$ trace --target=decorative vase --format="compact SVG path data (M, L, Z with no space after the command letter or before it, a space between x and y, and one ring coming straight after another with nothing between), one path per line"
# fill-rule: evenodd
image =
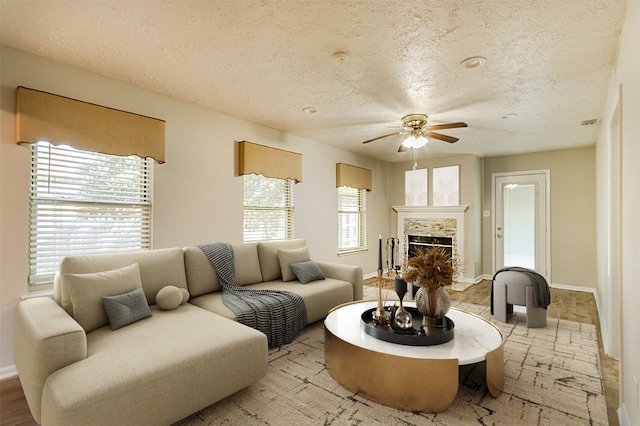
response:
M439 287L427 289L420 287L416 293L415 298L416 307L423 316L423 325L443 325L443 320L450 308L451 304L451 300L449 294L443 286L437 286Z

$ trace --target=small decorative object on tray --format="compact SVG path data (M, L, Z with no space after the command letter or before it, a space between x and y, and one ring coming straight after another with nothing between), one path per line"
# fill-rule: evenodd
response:
M377 307L372 313L372 320L374 325L383 326L388 326L391 321L391 313L389 310L385 310L382 295L382 275L383 271L382 266L382 239L380 234L379 238L378 253L378 267L377 272L378 276L377 295L378 296Z
M408 329L412 328L413 323L413 319L411 314L403 308L403 299L407 291L407 284L402 277L396 277L394 282L395 290L399 298L399 306L395 313L394 318L394 325L401 329Z

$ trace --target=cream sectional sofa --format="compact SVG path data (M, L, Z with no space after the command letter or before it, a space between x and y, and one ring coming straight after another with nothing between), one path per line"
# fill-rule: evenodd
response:
M215 271L200 249L195 246L124 253L66 257L61 263L54 285L54 298L41 297L24 300L18 304L15 317L14 354L17 370L34 420L45 425L168 425L220 400L261 379L267 372L268 344L264 334L234 321L235 316L222 302L222 294ZM288 264L308 256L304 239L274 242L233 244L237 282L251 288L288 290L300 294L306 303L308 323L322 319L331 308L339 304L362 298L362 271L359 267L317 262L326 279L301 284L294 278ZM130 306L132 323L112 331L117 319L106 314L100 301L102 297L121 299L123 293L137 301ZM168 308L158 292L175 287L188 291L189 301L185 295L178 305Z

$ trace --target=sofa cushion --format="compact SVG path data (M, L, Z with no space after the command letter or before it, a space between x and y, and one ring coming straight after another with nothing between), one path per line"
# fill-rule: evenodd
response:
M280 249L293 249L305 247L307 242L303 239L294 239L292 240L284 240L274 241L258 242L258 253L262 278L265 281L270 281L282 278L282 275L277 250Z
M314 281L320 280L324 280L325 278L324 274L317 264L317 263L311 260L295 263L291 263L289 266L296 277L300 283L305 284Z
M174 286L166 286L160 290L156 296L156 305L162 310L172 310L176 308L181 305L184 297L182 290Z
M74 319L82 326L86 333L110 323L102 304L102 297L122 294L141 287L140 273L138 263L118 269L94 273L80 274L67 274L64 278L69 290Z
M279 280L252 285L250 288L260 290L286 290L300 295L304 300L307 312L307 320L308 324L325 318L329 311L336 306L345 303L353 301L353 287L351 283L344 281L327 277L325 280L311 282L306 284L302 284L297 281L283 282ZM205 295L200 298L207 298L211 295ZM204 300L202 305L205 305Z
M112 330L116 330L130 324L151 316L152 315L147 302L143 289L140 287L132 291L122 294L114 296L105 296L101 298L105 310Z
M236 283L241 286L263 282L257 248L257 243L241 243L239 244L232 244L234 255Z
M189 292L192 297L196 297L208 293L222 290L217 274L215 269L204 253L199 247L193 246L183 248L186 274Z
M291 281L296 279L296 277L289 265L292 263L296 263L310 260L309 252L307 246L299 248L289 250L279 249L277 250L280 268L283 281Z
M263 333L187 304L170 311L162 311L156 306L151 306L152 317L125 327L114 333L106 326L87 334L88 358L51 373L44 388L42 406L43 418L51 419L50 424L79 425L107 424L114 425L167 425L172 424L254 383L266 374L268 353L267 338Z

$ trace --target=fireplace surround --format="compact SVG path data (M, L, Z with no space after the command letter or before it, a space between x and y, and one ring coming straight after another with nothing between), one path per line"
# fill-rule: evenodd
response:
M456 272L454 276L454 282L465 282L464 270L465 240L465 213L469 208L465 206L393 206L393 210L397 212L397 220L400 260L405 261L409 255L409 236L433 237L437 241L443 239L451 239L451 249L452 255L456 260ZM409 297L413 297L413 293Z

